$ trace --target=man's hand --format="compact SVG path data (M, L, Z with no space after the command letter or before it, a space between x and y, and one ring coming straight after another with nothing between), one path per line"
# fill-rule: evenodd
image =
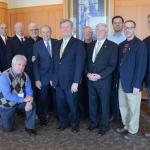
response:
M78 83L73 83L71 87L71 92L74 93L78 91Z
M41 82L42 81L35 81L35 84L38 89L41 90L42 85Z
M92 73L88 73L87 76L90 81L96 81L102 78L101 77L99 74Z
M32 56L32 61L33 63L36 59L36 57L34 56Z
M33 101L33 97L31 96L27 96L24 98L25 102L29 102L32 103Z
M133 88L133 93L134 95L138 95L140 90L137 88Z
M32 103L31 102L27 102L25 106L25 110L26 112L32 110Z

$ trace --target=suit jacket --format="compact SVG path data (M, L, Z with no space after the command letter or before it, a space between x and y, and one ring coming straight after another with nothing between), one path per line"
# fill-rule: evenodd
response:
M113 42L106 39L103 44L100 50L97 55L94 63L92 62L92 58L94 49L96 42L97 41L92 42L89 46L87 50L87 60L86 73L95 73L100 75L101 77L101 79L95 82L100 82L103 86L108 87L110 87L111 83L112 74L115 68L117 63L118 53L118 45Z
M8 47L10 41L10 37L7 37L6 45L4 42L2 38L1 37L0 35L0 71L3 71L7 69L11 66L11 60L12 58L10 50L9 51Z
M83 42L78 39L71 37L71 38L65 48L64 53L61 59L60 58L60 48L63 40L59 40L56 45L55 47L54 60L54 69L53 78L52 82L54 87L60 86L60 88L65 89L70 89L72 84L72 83L76 83L80 84L82 75L84 69L85 59L85 50Z
M52 80L53 64L53 56L52 57L52 59L45 45L43 40L40 41L34 44L33 50L33 54L36 58L36 59L33 66L34 68L34 73L35 81L41 81L42 85L48 85L50 80ZM52 55L53 55L53 51L53 50L56 40L52 39L51 38L52 50Z
M32 60L33 52L33 45L37 42L43 39L40 37L39 36L35 42L30 36L25 42L25 55L27 59L27 63L25 71L26 71L26 72L29 76L32 82L33 78L33 64Z
M136 37L134 37L129 43L129 48L128 46L129 51L126 55L123 60L121 60L123 53L124 45L126 44L126 40L119 45L119 62L120 66L119 69L120 75L120 79L124 92L128 93L132 93L134 87L140 89L142 88L142 84L144 77L146 69L147 57L147 50L145 45L141 40Z
M147 88L148 87L150 86L150 36L149 36L143 40L146 45L147 49L147 64L146 71L144 79L144 82Z
M18 54L25 55L25 42L27 38L25 38L25 41L21 42L19 38L15 35L10 39L10 42L8 46L9 47L9 51L10 49L13 57L14 56Z

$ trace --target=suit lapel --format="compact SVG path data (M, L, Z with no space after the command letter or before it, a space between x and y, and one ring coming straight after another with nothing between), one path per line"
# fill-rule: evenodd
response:
M100 57L103 52L104 50L105 52L105 50L108 46L108 40L106 39L100 49L96 57L95 62L99 56Z
M0 37L0 41L5 47L6 45L3 40L1 36Z
M71 37L66 46L64 50L64 52L61 59L63 59L63 58L67 53L70 49L70 45L71 47L74 41L74 37ZM62 40L61 45L63 41L64 40ZM61 46L60 47L61 49ZM60 52L60 51L59 50L59 52Z
M49 58L50 56L50 55L47 49L43 40L42 41L42 45L41 45L44 52L48 54Z

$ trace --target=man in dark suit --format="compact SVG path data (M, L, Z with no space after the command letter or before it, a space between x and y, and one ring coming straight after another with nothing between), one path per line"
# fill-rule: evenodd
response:
M25 42L25 55L27 59L27 64L25 70L29 76L30 78L33 91L33 96L36 103L36 106L37 106L38 92L37 93L37 88L35 86L35 82L33 70L33 64L35 60L35 56L33 56L33 45L37 42L43 39L40 37L39 36L39 30L38 25L34 23L30 23L28 26L29 36L27 40ZM37 109L39 107L37 107L36 108L36 110L39 110Z
M122 122L124 127L120 129L117 129L117 132L122 133L123 133L125 139L128 140L134 138L139 129L140 106L141 102L141 94L142 84L144 77L146 69L147 57L147 50L145 44L139 39L135 36L135 32L136 24L133 20L126 20L124 26L124 30L127 40L126 40L119 45L119 65L118 63L119 69L119 105L121 114Z
M108 30L106 24L101 23L96 26L96 34L97 40L92 43L88 48L87 53L88 53L87 64L87 76L88 80L89 100L89 111L90 125L87 129L91 131L98 127L100 120L100 129L98 133L103 136L109 129L109 102L111 86L112 74L116 66L117 62L117 55L118 53L117 48L117 44L116 44L112 42L107 39L107 34Z
M10 37L7 36L7 31L8 29L6 24L2 23L0 25L0 72L2 72L7 69L11 66L11 54L8 48L8 45L10 41Z
M26 55L25 54L25 45L26 37L24 37L24 27L22 23L21 22L17 22L14 27L15 33L15 34L11 39L10 44L7 46L9 46L9 50L11 50L12 56L12 57L18 54Z
M72 132L78 132L79 130L79 119L77 110L77 106L78 102L77 100L78 88L81 81L82 74L84 69L85 57L85 51L83 42L77 39L72 36L73 27L73 23L70 20L64 19L60 22L60 28L63 38L57 42L55 49L54 66L54 71L52 85L57 88L56 89L56 94L57 108L59 121L60 123L59 130L63 130L68 127L68 108L71 114L71 122Z
M43 126L47 125L47 120L48 106L51 99L52 101L52 99L49 95L50 90L51 92L51 87L50 83L52 79L53 63L53 49L55 41L54 39L51 39L51 36L52 32L50 27L46 25L42 27L41 28L41 33L43 40L39 41L40 42L35 43L33 48L35 59L34 64L34 68L35 84L36 86L39 90L40 97L38 99L38 116L40 120L40 124Z

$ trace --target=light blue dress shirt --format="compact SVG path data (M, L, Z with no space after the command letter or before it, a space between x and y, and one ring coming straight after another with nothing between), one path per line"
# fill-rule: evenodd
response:
M6 99L13 102L21 103L25 102L24 99L24 98L18 96L17 94L13 93L12 93L9 80L7 76L3 73L0 75L0 90L2 93L5 99ZM31 87L31 83L29 77L27 77L25 85L25 88L26 96L32 96L33 94L32 88ZM16 78L17 74L17 72L16 74L14 70L13 73Z

